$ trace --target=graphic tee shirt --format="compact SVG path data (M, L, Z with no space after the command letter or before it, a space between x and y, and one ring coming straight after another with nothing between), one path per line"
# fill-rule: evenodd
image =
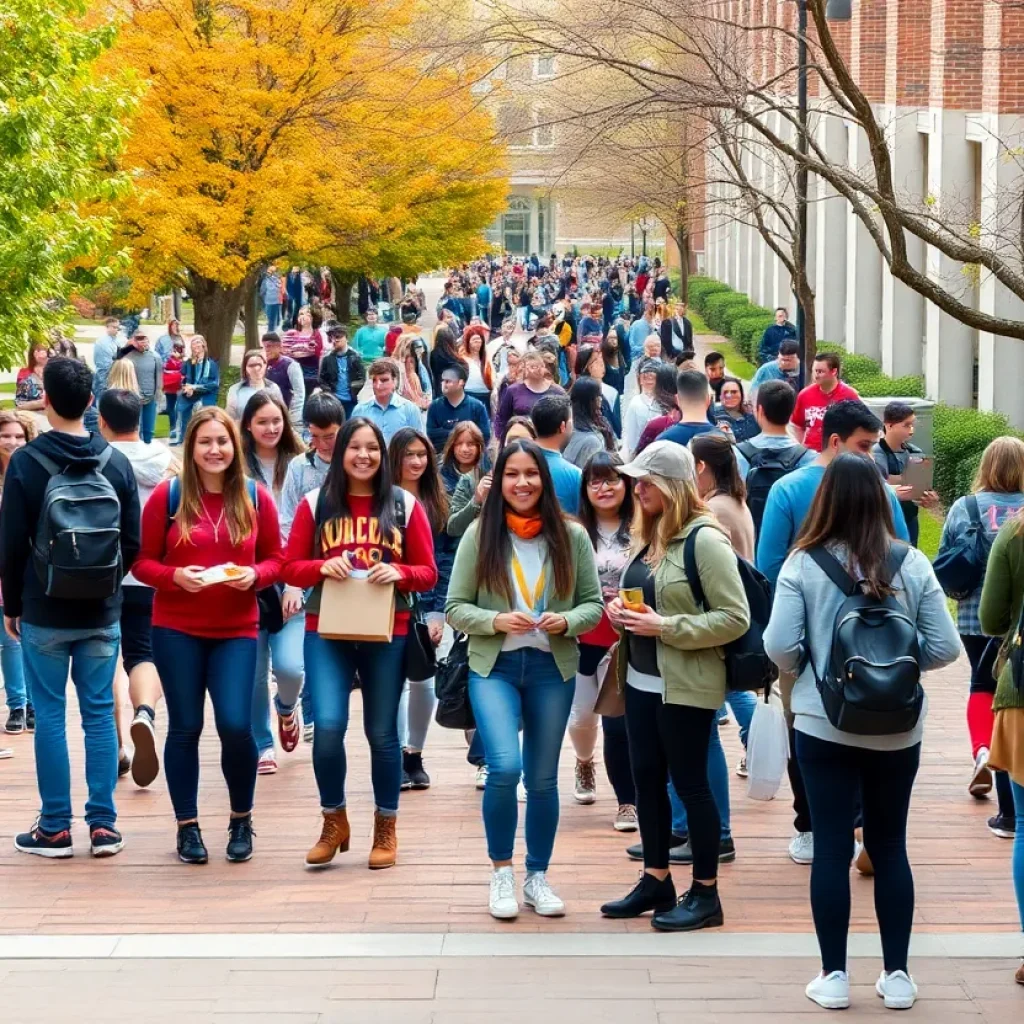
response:
M835 402L860 399L857 391L840 380L834 389L827 395L816 383L805 388L799 393L791 421L794 425L805 429L804 445L812 450L820 452L822 448L822 429L823 419L828 407Z

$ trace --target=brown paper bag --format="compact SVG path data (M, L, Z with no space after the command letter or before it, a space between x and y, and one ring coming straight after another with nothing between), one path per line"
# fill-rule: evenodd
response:
M364 579L349 578L343 581L327 578L323 585L319 616L318 633L325 638L359 641L390 642L393 635L395 608L394 584L373 584Z
M610 658L600 686L599 693L594 708L594 712L606 717L620 717L624 715L625 711L624 695L619 686L618 659L618 644L614 644L609 652Z

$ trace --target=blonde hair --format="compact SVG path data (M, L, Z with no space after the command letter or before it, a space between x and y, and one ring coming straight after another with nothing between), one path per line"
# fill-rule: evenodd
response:
M107 388L130 391L136 394L142 394L139 384L136 371L132 362L125 358L121 358L114 361L109 371L107 381Z
M237 426L224 410L216 406L200 408L191 418L185 435L182 458L180 505L175 517L179 530L179 542L186 543L203 515L202 503L203 487L194 455L197 433L202 426L211 421L219 423L230 436L234 452L233 458L225 469L223 491L225 518L232 544L237 545L248 538L255 528L256 512L248 493L240 434Z
M203 350L203 359L209 359L209 350L205 337L199 334L193 334L188 340L189 361L195 363L202 360L196 360L191 353L191 347L193 342L198 341L202 344Z
M971 488L972 493L983 491L1009 494L1024 491L1024 441L1012 436L1003 436L995 439L987 446L983 454Z
M634 554L645 548L649 549L645 560L651 567L656 567L664 557L671 543L691 520L709 512L708 507L698 494L695 472L692 478L685 480L671 479L653 474L646 478L663 495L665 507L658 515L650 516L644 510L641 502L637 501L632 530L632 550Z

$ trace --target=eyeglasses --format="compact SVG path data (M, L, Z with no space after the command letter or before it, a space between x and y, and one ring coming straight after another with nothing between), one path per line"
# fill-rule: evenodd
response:
M605 487L613 489L618 485L623 482L620 477L599 477L587 481L587 487L592 490L599 491Z

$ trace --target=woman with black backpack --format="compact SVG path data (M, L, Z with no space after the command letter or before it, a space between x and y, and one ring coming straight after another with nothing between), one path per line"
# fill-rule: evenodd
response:
M875 989L888 1008L910 1008L918 991L909 973L907 959L914 907L914 884L906 849L906 827L912 789L918 769L927 703L918 680L920 672L952 663L960 655L959 639L931 565L922 552L896 541L890 501L881 478L869 459L842 453L828 467L802 529L778 579L770 622L764 636L765 649L782 672L798 676L787 701L795 718L796 754L806 786L814 837L814 856L811 873L811 904L822 960L822 971L806 988L808 998L827 1009L848 1007L847 939L850 913L849 875L858 791L862 794L864 841L874 867L876 908L885 965ZM861 617L879 624L870 640L858 626ZM874 695L870 712L856 703L858 693ZM850 677L858 684L847 691L842 684ZM846 647L852 637L857 653L850 655Z
M936 565L941 579L949 584L939 566L961 545L975 561L975 585L958 601L957 628L971 665L970 693L967 705L967 721L974 763L968 792L977 799L985 798L996 784L999 812L988 820L988 828L998 838L1013 839L1016 829L1016 819L1010 786L1005 773L993 772L988 763L994 719L992 705L996 684L992 671L999 641L984 635L979 618L979 608L984 581L987 552L1002 525L1015 517L1024 506L1024 441L1008 436L995 439L985 449L969 494L957 499L950 508L944 525ZM976 550L969 535L979 531L982 539Z

